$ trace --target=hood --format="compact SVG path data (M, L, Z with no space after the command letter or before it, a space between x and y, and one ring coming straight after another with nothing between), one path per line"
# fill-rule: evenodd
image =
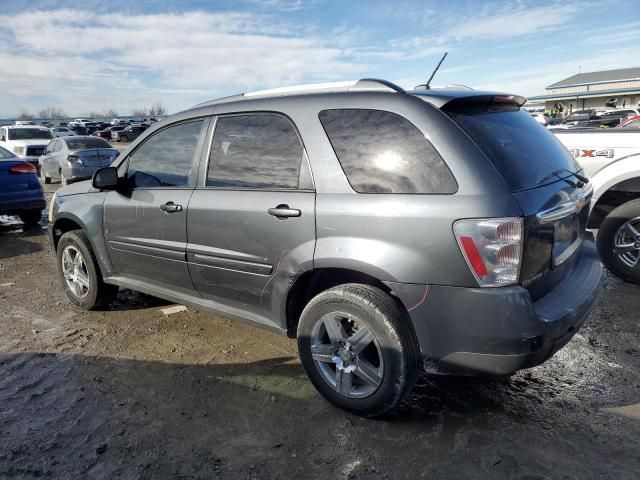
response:
M59 197L80 194L88 193L97 190L93 189L91 180L87 180L85 181L77 182L63 187L57 190L56 195Z

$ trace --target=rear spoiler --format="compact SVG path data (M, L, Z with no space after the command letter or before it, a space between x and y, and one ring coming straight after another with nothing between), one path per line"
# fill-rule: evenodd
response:
M495 104L510 105L520 107L526 103L527 99L522 96L505 93L495 92L485 92L470 90L451 90L443 89L439 91L436 89L408 92L406 92L414 95L423 100L428 102L441 109L445 107L454 107L464 105Z

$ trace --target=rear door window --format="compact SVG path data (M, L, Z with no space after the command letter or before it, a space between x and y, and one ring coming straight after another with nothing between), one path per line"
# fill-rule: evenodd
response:
M445 106L445 112L481 149L501 174L514 192L533 188L557 181L570 176L570 172L579 172L580 168L566 148L544 127L532 118L530 114L516 106L479 103L462 103Z
M226 188L272 189L297 189L299 184L300 170L304 153L304 149L295 129L290 121L281 115L264 113L256 114L236 115L218 118L212 143L207 181L207 186Z
M388 111L365 109L333 109L320 112L319 117L336 155L350 184L355 191L361 193L438 194L451 194L457 192L457 184L452 174L439 154L421 131L404 117Z

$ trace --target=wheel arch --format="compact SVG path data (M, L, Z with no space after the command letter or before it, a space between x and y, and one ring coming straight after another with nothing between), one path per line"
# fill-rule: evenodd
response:
M603 220L612 210L629 201L640 198L640 172L632 172L630 176L609 178L599 189L598 196L593 199L593 204L589 220L589 228L599 228Z
M351 283L365 284L378 288L390 296L407 316L406 320L410 322L408 313L402 301L394 294L389 286L374 276L358 270L338 267L326 267L309 270L297 277L287 294L286 303L286 330L289 337L294 339L297 335L297 327L302 311L311 299L322 292L336 286Z

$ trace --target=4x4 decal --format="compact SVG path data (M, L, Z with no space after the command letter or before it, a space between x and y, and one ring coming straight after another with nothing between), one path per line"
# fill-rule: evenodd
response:
M583 157L605 157L610 159L614 157L614 149L605 149L601 150L589 149L570 149L570 153L576 158Z

